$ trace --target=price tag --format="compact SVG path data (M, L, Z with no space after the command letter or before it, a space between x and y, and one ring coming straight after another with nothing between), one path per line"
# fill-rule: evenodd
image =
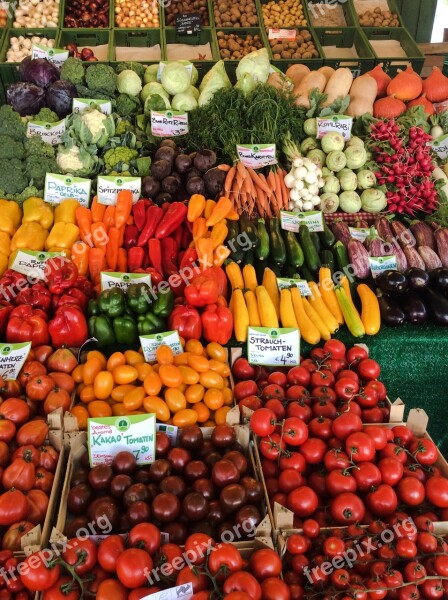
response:
M66 61L69 56L69 51L62 49L56 49L47 47L47 46L36 44L32 46L32 53L31 58L34 59L40 58L44 58L55 64L56 66L61 67L64 62Z
M247 351L249 363L254 365L275 366L298 366L300 359L300 334L298 329L288 328L261 328L249 327L248 332Z
M22 343L8 344L9 343L0 344L0 376L5 380L16 380L27 358L31 348L31 342Z
M159 111L151 110L151 131L154 136L161 137L172 137L187 134L189 130L188 125L188 113L174 110Z
M96 108L104 114L112 114L112 105L110 101L97 99L74 98L73 101L72 108L73 112L81 112L89 108Z
M46 142L53 145L59 144L66 129L66 121L64 119L55 123L50 123L43 121L29 121L27 127L27 137L31 137L34 135L38 135Z
M297 34L297 30L293 29L292 30L282 29L278 29L270 28L268 32L268 39L271 40L295 41Z
M156 352L160 345L166 345L170 347L174 355L178 355L183 353L183 349L180 340L179 335L177 331L170 331L168 332L140 336L140 342L146 362L154 362L156 359Z
M116 205L117 197L118 193L123 190L130 190L132 193L133 203L136 203L140 197L141 193L141 177L99 176L97 180L97 196L99 204L112 205Z
M363 243L370 234L371 233L373 233L372 228L359 228L349 227L349 229L351 237ZM374 227L373 229L375 234L377 233L376 229Z
M383 272L389 270L397 270L397 260L395 256L384 256L382 257L369 257L370 267L372 275L374 279L379 276Z
M169 438L172 444L172 445L176 445L177 441L178 433L178 427L177 427L173 425L168 425L164 423L158 423L157 422L156 427L157 432L162 432L166 434Z
M276 144L247 145L237 145L237 152L240 160L243 165L249 168L258 169L270 165L277 164L276 153Z
M44 197L45 201L52 204L58 204L68 198L72 198L77 199L81 206L89 207L91 186L91 180L83 178L73 177L69 175L63 175L47 173L45 178Z
M45 275L46 263L49 259L62 255L58 252L44 252L24 250L18 250L9 265L10 268L26 276L31 280L45 280Z
M176 16L176 32L180 35L189 35L196 34L200 33L201 29L201 19L199 13L183 13Z
M178 586L152 594L143 597L142 600L190 600L193 595L193 588L192 583L186 583L186 584Z
M296 213L285 211L280 211L281 224L281 228L288 231L298 232L301 224L304 223L308 228L310 232L320 232L324 230L323 221L323 213L320 211L309 211L301 213Z
M150 274L142 273L131 273L109 272L100 272L101 290L104 290L116 287L126 290L132 283L146 283L149 287L151 284L151 278ZM154 298L150 298L151 302Z
M154 414L118 416L88 419L88 444L89 458L91 467L101 464L111 464L115 455L122 451L129 451L135 455L137 464L151 464L155 459L156 418Z
M446 159L448 156L448 134L446 134L428 143L431 148L437 155L439 159Z
M161 61L159 64L157 74L157 81L160 82L163 71L168 63L168 61ZM193 65L191 63L189 64L184 66L187 71L190 75L191 78Z
M339 132L347 142L350 139L353 122L353 118L348 116L340 115L333 115L335 116L323 117L317 117L317 138L320 139L327 133L332 132Z
M311 291L308 284L306 280L303 280L291 278L277 278L277 283L279 290L292 287L293 285L299 289L301 296L308 296L312 295Z

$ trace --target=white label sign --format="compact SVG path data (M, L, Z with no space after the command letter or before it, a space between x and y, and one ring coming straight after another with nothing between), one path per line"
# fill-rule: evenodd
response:
M48 60L60 68L69 56L69 50L50 48L46 46L36 44L32 46L32 52L31 59L43 58Z
M21 369L27 358L31 348L31 342L24 342L26 343L4 344L0 344L0 376L5 380L13 380L17 379Z
M104 114L112 114L112 106L111 102L106 100L94 99L74 98L73 101L72 108L73 112L81 112L89 108L96 108Z
M242 164L246 167L256 169L262 168L270 165L277 164L276 151L276 144L247 145L237 145L237 153Z
M132 193L133 203L135 203L139 200L141 193L141 177L123 177L119 176L115 177L111 176L99 176L97 180L97 196L99 204L112 205L116 205L117 197L118 193L123 190L130 190Z
M319 211L309 211L300 213L296 213L285 211L280 211L281 225L281 229L288 231L298 232L299 228L302 223L306 225L310 232L320 232L324 230L323 212Z
M377 277L383 272L389 270L397 270L397 258L394 256L385 256L381 257L369 257L370 267L373 278Z
M122 451L129 451L135 455L137 464L151 464L155 459L156 418L154 414L145 414L143 415L136 415L96 418L88 418L88 444L89 458L91 467L101 464L111 464L115 455Z
M52 204L58 204L68 198L72 198L77 199L81 206L89 207L91 186L91 179L73 177L69 175L60 175L47 172L45 181L44 196L45 201Z
M248 362L253 365L276 366L298 366L300 359L300 334L298 329L288 328L261 328L249 327L248 332L247 350Z
M446 159L448 156L448 133L428 143L432 149L437 155L439 159Z
M274 40L295 41L297 34L297 30L277 29L270 28L268 34L268 40Z
M350 139L353 122L353 118L348 116L340 115L334 115L327 117L317 117L317 129L318 133L317 138L320 139L327 133L332 132L340 133L347 142Z
M127 289L131 284L138 283L146 283L149 287L151 284L151 277L149 274L141 273L131 273L109 272L100 272L101 290L104 290L116 287L123 289Z
M157 77L157 81L160 82L161 80L162 74L165 68L168 63L168 61L161 61L158 66ZM188 65L184 65L185 68L191 78L193 65L190 62Z
M46 142L53 145L59 144L66 129L66 121L64 119L55 123L48 123L44 121L29 121L27 127L27 137L31 137L34 135L38 135Z
M277 283L279 290L280 290L294 286L298 288L300 292L301 296L311 296L312 294L308 284L306 280L303 280L291 278L277 278Z
M161 137L169 137L183 135L187 134L189 130L188 127L188 113L173 110L159 111L151 110L151 131L154 136Z
M363 243L367 238L370 234L374 232L376 235L377 231L374 227L372 232L372 228L359 228L349 227L349 229L351 237Z
M174 445L175 445L177 441L178 433L178 427L171 425L163 423L157 423L156 426L156 431L159 432L165 433L169 438L173 446Z
M32 279L45 280L46 261L57 256L61 256L61 253L55 252L45 252L22 250L18 250L10 267L8 267Z
M178 331L170 331L168 332L140 336L140 342L146 362L154 362L156 359L156 352L160 345L164 345L169 346L173 352L174 355L178 355L183 353L183 349L180 340Z
M192 583L186 583L186 584L167 589L153 594L148 595L143 597L142 600L190 600L193 595L193 587Z

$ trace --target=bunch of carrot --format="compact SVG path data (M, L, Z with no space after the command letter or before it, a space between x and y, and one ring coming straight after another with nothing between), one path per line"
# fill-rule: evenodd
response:
M75 214L80 233L81 241L76 242L72 247L71 257L81 275L89 275L92 282L96 285L100 280L100 273L107 270L112 271L127 272L127 253L123 246L125 226L133 223L133 218L131 214L132 206L132 194L128 189L118 192L116 206L100 204L95 196L90 208L78 207Z
M267 176L261 173L257 173L254 169L246 167L239 161L237 164L231 167L227 165L219 165L219 169L227 173L224 186L224 195L232 201L235 210L240 214L245 213L251 216L255 209L260 216L270 218L277 215L280 210L287 210L289 203L289 193L284 182L286 172L279 168L275 170L270 170Z

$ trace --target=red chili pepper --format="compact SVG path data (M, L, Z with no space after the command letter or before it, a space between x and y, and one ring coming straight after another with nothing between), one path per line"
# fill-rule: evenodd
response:
M169 207L163 217L156 230L155 235L156 239L160 239L167 237L181 225L186 218L187 214L187 209L186 205L180 202L173 202Z
M66 258L61 256L57 256L47 261L45 271L46 283L51 293L56 294L61 294L64 290L73 286L77 280L78 274L77 265Z
M177 262L178 254L178 247L176 241L172 237L168 237L161 240L161 248L162 264L165 275L168 276L178 272Z
M144 272L148 273L151 277L151 283L155 286L162 282L164 278L163 278L162 274L152 267L148 267Z
M193 241L192 231L189 227L190 223L184 221L183 225L183 229L181 247L182 248L186 250L190 247L190 243Z
M161 243L159 239L151 238L148 243L148 253L150 264L154 268L163 275L164 271L162 263L162 256Z
M201 314L201 319L203 331L203 337L209 342L216 342L222 345L226 344L232 336L233 330L233 317L232 313L227 307L214 304L206 305L205 311Z
M182 244L183 227L183 223L171 234L170 238L171 236L176 242L177 248L180 249Z
M148 207L146 214L146 221L145 225L140 234L137 241L137 245L143 247L147 244L150 239L153 238L156 230L163 217L163 212L161 208L155 205Z
M136 246L139 235L139 231L136 225L126 225L124 235L124 247L127 251L132 247Z
M139 232L143 230L146 222L146 214L147 210L152 203L147 199L141 199L133 205L132 212L134 223L137 228Z
M28 304L34 308L39 308L46 312L50 310L52 303L52 295L45 285L38 283L32 287L21 290L14 300L14 304L17 306L25 304Z
M88 337L88 329L87 322L82 310L77 306L72 304L62 306L56 310L55 316L49 324L48 328L51 338L53 347L71 346L75 347L79 347L85 342Z
M45 313L39 309L34 309L29 305L22 305L13 309L10 314L6 332L6 340L10 343L31 342L33 347L41 345L48 344L50 340L48 326L46 321L47 317Z
M194 282L186 287L184 293L186 299L189 304L196 307L203 307L207 305L216 303L218 299L218 287L215 280L204 277L196 277Z
M128 268L130 273L134 273L138 269L142 268L145 252L143 248L136 246L129 249L127 254L128 264Z
M168 326L169 330L177 330L180 336L185 339L200 339L202 334L202 327L201 318L198 312L194 307L187 305L177 305L173 310L168 320Z

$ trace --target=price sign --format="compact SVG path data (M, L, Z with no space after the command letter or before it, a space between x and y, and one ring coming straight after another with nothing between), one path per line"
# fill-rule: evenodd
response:
M346 141L350 140L353 123L353 118L348 116L340 115L335 115L327 117L317 117L317 138L320 139L327 133L332 132L340 133Z
M154 414L146 414L142 415L119 416L88 419L88 444L89 458L91 467L101 464L111 464L115 455L122 451L132 452L136 458L137 464L148 464L154 462L155 458L156 418Z
M193 588L192 583L187 583L182 585L171 588L152 594L143 597L142 600L190 600L193 595Z
M51 204L59 204L64 200L68 198L72 198L77 199L81 206L89 207L91 186L91 180L83 178L73 177L69 175L63 175L47 173L45 178L44 197L45 201Z
M176 16L176 32L180 35L191 35L200 33L201 29L201 21L199 13L183 13Z
M448 156L448 133L436 139L429 143L431 148L437 155L439 159L446 159Z
M53 145L59 144L66 129L66 121L64 119L55 123L50 123L43 121L29 121L27 127L27 137L31 137L34 135L38 135L46 142Z
M188 134L188 113L174 110L159 111L151 110L151 131L154 136L161 137L170 137Z
M99 204L112 205L116 205L117 197L118 193L123 190L130 190L132 194L133 203L136 203L140 197L141 193L141 177L123 177L119 176L115 177L111 176L99 176L97 180L97 196Z
M389 270L397 270L397 258L394 256L384 256L382 257L369 257L370 267L372 275L374 279L379 276L383 272Z
M237 153L242 164L246 167L256 169L262 168L270 165L277 164L276 153L276 144L260 144L258 145L237 145Z
M126 290L132 283L146 283L149 287L151 284L151 275L144 273L131 273L109 272L100 272L101 289L104 290L116 287ZM153 301L153 298L149 299Z
M81 112L89 108L96 108L104 114L112 114L112 105L110 101L97 99L74 98L73 101L72 108L73 112Z
M168 332L140 336L140 341L145 359L146 362L152 362L156 360L156 352L160 345L166 345L170 347L174 355L183 354L183 349L180 340L179 335L177 331L170 331Z
M62 255L58 252L43 252L24 250L18 250L15 255L9 267L10 268L26 276L31 280L33 279L40 280L45 280L46 263L49 259Z
M297 30L293 29L292 30L282 29L276 29L270 28L268 32L268 40L272 40L295 41L297 34Z
M281 228L288 231L298 232L301 224L304 223L308 228L310 232L319 232L324 231L323 213L320 211L310 211L299 213L284 211L280 211Z
M36 44L32 46L32 53L31 58L34 59L40 58L44 58L55 64L59 69L69 56L69 50L50 48L46 46Z
M374 232L376 234L377 232L375 228L359 228L349 227L349 229L351 237L363 243L370 234Z
M275 366L298 366L300 359L300 334L298 329L288 328L263 328L249 327L248 332L247 351L249 363L254 365Z
M31 349L31 342L24 342L26 343L4 344L0 344L0 376L5 380L16 380L22 367L26 360Z
M303 280L291 278L277 278L277 283L279 290L287 288L294 286L298 288L302 296L308 296L312 295L311 291L308 284L306 280Z

